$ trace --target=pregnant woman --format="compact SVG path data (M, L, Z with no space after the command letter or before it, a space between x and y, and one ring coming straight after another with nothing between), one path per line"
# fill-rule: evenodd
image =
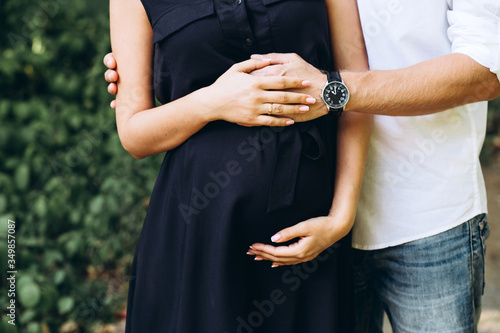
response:
M159 173L136 250L130 283L127 317L127 332L218 333L313 333L350 332L350 297L349 264L342 264L350 246L345 238L353 222L363 172L370 120L363 115L346 114L339 118L339 110L328 111L318 91L312 91L306 78L255 75L266 70L271 62L265 59L249 59L253 53L295 52L316 68L365 70L367 66L355 0L220 0L214 1L110 0L112 46L119 73L116 115L118 132L124 148L137 158L167 151ZM275 232L309 219L311 227L300 241L305 243L304 257L315 260L298 265L272 265L246 254L253 243L269 243ZM153 95L163 104L155 108Z

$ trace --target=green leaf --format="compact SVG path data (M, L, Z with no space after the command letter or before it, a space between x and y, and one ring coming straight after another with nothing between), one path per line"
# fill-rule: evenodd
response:
M66 276L66 274L64 270L59 270L55 272L54 277L53 279L55 284L57 285L61 284L64 280Z
M66 253L68 257L72 257L78 253L82 247L82 238L75 235L75 236L70 239L65 245Z
M0 323L0 327L2 328L1 332L4 333L17 333L18 331L17 326L8 323L11 319L11 318L5 315L2 315L2 320Z
M29 103L25 102L21 102L14 105L14 114L18 119L22 121L27 119L30 115L31 111L32 111Z
M33 309L29 309L25 311L24 311L19 318L19 321L22 323L26 323L32 320L36 317L37 313L37 311Z
M8 203L7 201L7 197L5 195L1 194L0 195L0 214L4 213L6 211ZM1 224L3 222L1 221L0 221Z
M37 307L37 309L40 313L44 314L50 311L55 305L59 295L57 291L54 286L48 285L50 286L45 286L42 291L41 301Z
M5 118L6 118L7 115L9 111L11 104L11 102L7 100L4 100L0 101L0 117Z
M32 322L27 325L26 330L27 333L42 333L42 325L36 322Z
M17 287L20 289L24 288L26 286L33 283L33 279L32 277L27 275L22 275L17 281Z
M12 178L6 175L7 174L0 173L0 187L2 191L2 193L12 193L14 185L12 180L9 178Z
M8 221L10 218L10 216L6 215L2 216L0 216L0 238L5 237L7 237L8 233L9 226Z
M30 178L30 170L27 164L20 164L16 169L14 177L18 189L23 190L27 188L29 184Z
M62 183L60 178L56 177L52 177L46 184L45 186L45 190L49 192L54 192L61 188L62 187Z
M74 207L74 209L70 211L69 216L69 221L73 224L77 224L79 223L81 219L81 215L79 210L77 209L79 208Z
M61 251L57 250L46 250L43 257L43 262L45 266L49 267L57 263L63 262L64 261L64 257Z
M41 218L43 218L46 216L48 208L47 203L47 199L43 196L41 196L36 199L36 200L33 207L34 212Z
M103 196L102 197L101 195L96 197L90 202L90 206L89 208L92 213L96 214L96 215L101 213L103 211L104 207L105 200Z
M58 304L58 309L60 315L65 314L72 310L74 305L74 299L71 297L67 296L60 299L59 300L57 306Z
M39 286L35 283L29 283L21 287L20 285L19 290L19 300L21 304L27 308L31 308L36 306L39 302L40 301L41 293Z

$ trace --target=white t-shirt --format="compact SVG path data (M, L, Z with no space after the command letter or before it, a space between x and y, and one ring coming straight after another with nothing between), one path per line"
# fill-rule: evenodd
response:
M450 229L481 213L487 212L485 187L479 160L479 155L485 136L487 116L487 102L482 102L455 108L432 115L409 117L375 116L371 144L356 221L353 231L353 247L361 249L378 249L393 246L437 234ZM371 68L375 70L386 70L403 68L437 57L451 53L461 53L469 56L498 75L500 80L500 0L358 0L358 4Z

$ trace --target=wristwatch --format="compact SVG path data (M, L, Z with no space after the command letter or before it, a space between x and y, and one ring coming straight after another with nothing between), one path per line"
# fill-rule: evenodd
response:
M338 117L340 117L349 99L349 91L347 87L341 78L340 73L333 71L327 71L327 81L322 91L321 96L326 105L328 109L329 113L335 114Z

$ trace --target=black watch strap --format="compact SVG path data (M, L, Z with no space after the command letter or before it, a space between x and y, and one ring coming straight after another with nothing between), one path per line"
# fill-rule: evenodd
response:
M341 82L342 82L342 80L339 72L333 71L328 71L327 74L327 81L330 82L334 81Z
M329 110L328 114L332 117L333 117L337 119L341 117L343 110L344 109L335 109L334 111L330 110Z

